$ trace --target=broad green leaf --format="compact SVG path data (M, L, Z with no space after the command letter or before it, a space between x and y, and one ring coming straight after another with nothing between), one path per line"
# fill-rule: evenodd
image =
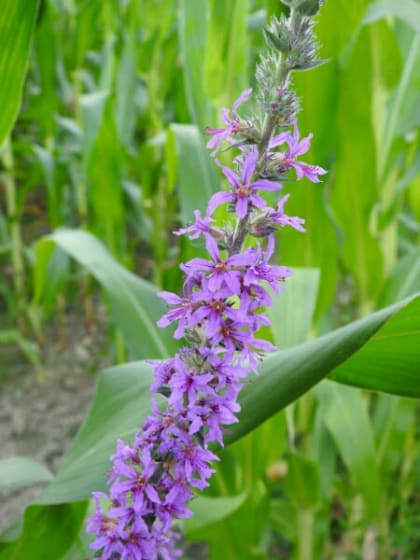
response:
M199 209L204 214L210 197L216 190L220 180L208 153L204 146L202 135L195 125L171 124L169 128L167 146L167 162L169 167L176 165L176 172L178 179L178 188L183 224L193 221L194 217L193 213L195 209ZM171 175L175 171L171 169Z
M351 388L334 384L327 381L322 383L315 389L321 408L321 415L335 443L340 455L355 481L357 489L363 494L370 517L378 518L380 511L380 494L379 475L375 460L375 450L373 430L371 422L369 418L366 399L361 392Z
M409 352L400 363L397 358L403 355L399 351L382 371L382 377L376 376L371 385L376 385L376 390L391 390L397 394L407 394L408 389L413 396L420 396L420 373L418 366L420 356L419 315L420 298L402 301L309 342L271 355L264 360L260 368L260 374L244 387L239 399L242 407L239 417L240 421L231 428L225 440L230 443L240 438L273 415L274 413L288 405L329 374L359 350L365 349L365 360L370 361L378 357L375 351L375 343L371 346L371 339L376 332L381 333L394 314L396 323L400 318L407 328L404 335L402 331L398 342ZM340 380L350 382L344 374ZM364 376L358 375L357 381L362 380ZM418 334L411 335L411 330ZM367 375L363 387L367 383Z
M86 512L87 502L76 502L76 503L47 506L31 505L25 512L22 531L17 541L0 544L0 560L60 560L71 546L79 533Z
M402 308L400 312L391 318L372 338L367 345L332 372L331 379L360 387L411 397L420 397L420 295L409 304Z
M11 458L0 460L0 490L12 490L29 486L42 482L48 482L53 479L53 475L42 465L30 458L24 457L15 457Z
M62 464L57 475L53 481L43 492L37 500L37 504L54 504L88 499L93 490L105 490L105 476L110 467L109 456L115 452L116 439L123 438L126 442L131 442L143 419L150 411L150 387L152 379L150 366L143 362L135 362L108 369L103 372L90 410Z
M191 502L190 509L194 512L194 516L185 520L183 526L187 535L191 536L194 532L219 521L235 512L244 502L246 498L246 494L244 493L236 496L215 498L200 496Z
M107 370L102 374L94 401L88 415L63 463L59 473L50 486L45 489L38 502L44 504L86 499L93 490L105 489L105 474L109 467L108 457L113 454L117 437L130 441L150 409L150 399L149 386L151 382L150 366L143 362L135 362ZM420 297L416 300L405 300L331 333L305 344L272 355L261 364L261 374L245 386L240 397L242 407L240 422L230 427L225 443L236 441L301 395L364 346L368 355L371 337L385 327L392 316L397 322L400 315L412 310L414 324L418 324L419 314L415 312L420 304ZM404 391L405 375L404 364L393 362L384 373L384 377L392 378L398 374ZM411 348L410 352L418 358L419 350ZM415 387L420 397L420 382ZM404 335L399 340L403 343Z
M272 324L271 328L275 344L280 348L288 348L301 343L305 342L311 327L317 296L319 281L319 269L312 269L297 268L293 269L293 276L287 280L287 293L281 292L279 297L274 297L273 306L268 309L268 315Z
M89 233L81 230L67 230L63 229L55 232L39 243L45 243L52 240L56 243L82 266L86 267L104 289L107 295L114 321L121 330L126 344L133 356L139 358L160 358L170 356L176 347L169 330L158 329L156 322L165 310L166 306L156 295L156 289L153 285L124 269L107 251L100 241Z
M2 86L0 90L0 104L1 108L0 119L0 148L11 131L20 107L22 91L25 77L39 2L34 0L28 3L27 0L4 0L0 14L0 82Z

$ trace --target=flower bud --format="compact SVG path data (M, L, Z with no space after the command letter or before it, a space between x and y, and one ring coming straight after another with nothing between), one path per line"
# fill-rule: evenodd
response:
M298 2L295 8L298 13L304 16L313 16L318 13L323 2L323 0L302 0Z

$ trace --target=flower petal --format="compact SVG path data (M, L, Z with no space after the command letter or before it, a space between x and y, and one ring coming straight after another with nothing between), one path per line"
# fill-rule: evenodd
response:
M216 208L225 203L232 202L234 199L234 195L225 191L219 191L212 196L209 201L207 209L207 216L211 216L216 209Z
M241 177L243 184L248 184L255 170L259 156L258 152L256 150L249 153L243 163Z

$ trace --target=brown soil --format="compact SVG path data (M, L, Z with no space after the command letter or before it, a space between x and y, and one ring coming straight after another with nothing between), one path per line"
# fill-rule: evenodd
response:
M43 353L42 360L45 370L42 380L15 347L1 347L2 357L2 370L0 374L0 459L18 456L30 457L47 467L51 472L55 473L83 418L91 401L96 383L96 374L111 363L106 347L105 323L103 313L98 311L98 323L100 327L92 328L88 335L81 318L70 318L60 333L61 341L56 340L57 330L49 328L49 346ZM0 492L0 531L14 523L22 514L26 506L38 495L42 488L40 485L18 491Z

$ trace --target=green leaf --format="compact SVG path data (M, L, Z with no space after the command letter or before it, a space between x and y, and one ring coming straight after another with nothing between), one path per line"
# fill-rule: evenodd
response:
M24 517L23 530L16 542L10 542L6 544L0 544L0 560L33 560L37 559L60 560L68 550L79 533L85 514L87 502L49 506L41 506L33 505L27 508Z
M37 500L37 504L53 504L88 499L93 490L105 490L105 476L110 467L109 456L115 452L116 439L121 438L128 442L132 440L143 419L150 411L150 386L152 381L151 368L144 362L135 362L108 369L102 373L95 397L87 416L63 462L56 477Z
M289 470L285 482L286 491L291 501L298 509L308 509L315 508L321 501L321 489L319 467L316 462L300 453L295 452L290 455L289 460Z
M354 479L358 490L363 494L369 515L378 518L380 511L380 494L379 475L375 460L375 450L373 430L367 409L367 401L360 391L325 381L315 389L320 403L321 415L328 429L343 460Z
M188 107L192 122L197 125L203 130L211 120L211 108L204 93L203 79L203 73L205 58L205 52L207 32L207 22L208 2L205 0L180 0L179 5L178 31L181 54L183 61L183 75Z
M220 521L233 513L242 506L246 498L246 492L235 496L215 498L200 496L191 502L190 508L194 513L193 517L186 519L183 525L186 534L189 536L196 531L201 529L209 525Z
M233 0L229 2L222 0L216 0L209 4L209 20L204 69L204 89L206 97L212 101L215 106L229 106L249 84L248 67L248 62L250 46L249 35L247 31L247 22L249 15L249 0ZM207 125L213 124L207 121Z
M0 104L1 108L0 119L0 147L9 134L16 119L20 107L22 91L27 67L33 33L38 9L38 0L29 1L25 0L3 0L0 15L0 82L2 86L0 92Z
M409 397L420 397L420 298L418 295L410 304L402 308L400 312L391 318L372 338L367 345L332 372L331 379L344 383L373 390L386 392Z
M56 231L39 243L44 243L52 240L92 274L104 289L107 295L114 321L121 330L126 344L133 356L139 358L159 358L171 356L175 350L176 346L169 330L158 329L156 322L165 310L166 306L156 295L156 288L148 282L136 276L125 269L110 255L100 241L89 233L81 230L69 230L63 229Z
M181 208L182 220L185 225L194 219L193 211L198 208L203 214L207 207L208 200L215 191L220 180L207 152L203 144L202 136L198 129L195 125L171 124L169 128L167 147L167 162L169 167L176 163L176 169L178 180L179 197ZM170 173L173 174L173 168Z
M116 256L123 254L124 240L124 210L121 185L122 181L122 154L119 145L114 116L114 108L111 102L107 102L101 115L102 120L94 140L90 153L87 157L87 174L90 184L89 197L95 216L96 232L101 238L105 238L111 253Z
M420 4L414 0L404 0L402 3L401 0L385 0L379 2L373 3L369 5L363 20L364 23L370 23L389 16L394 16L402 20L413 29L416 33L420 33Z
M420 298L402 301L309 342L271 355L264 360L260 368L260 374L244 387L239 398L242 409L239 415L239 423L230 428L230 432L225 439L227 443L232 443L252 430L281 409L288 405L337 368L359 350L363 348L365 352L365 359L372 360L379 357L375 351L375 342L369 341L377 331L380 336L388 321L395 315L395 320L398 324L400 318L410 330L400 333L399 343L403 345L408 355L398 351L386 369L382 380L378 377L370 384L374 386L377 382L377 390L383 390L387 387L397 394L407 394L407 383L412 396L420 396L420 373L418 365L420 359L419 314ZM359 375L356 381L364 381L363 387L367 384L368 376ZM344 377L343 381L349 382L348 377ZM411 329L416 333L412 336Z
M149 366L143 362L135 362L107 370L102 374L94 401L88 415L63 463L56 478L44 491L37 502L42 504L57 503L88 498L92 490L105 489L105 474L109 467L108 457L115 451L115 440L119 437L129 442L150 410L150 397L149 388L152 378ZM386 327L387 322L393 317L396 321L407 312L412 312L413 323L418 324L420 298L398 303L308 343L274 354L261 364L261 374L245 386L240 397L241 407L240 422L230 427L226 443L236 441L294 400L318 382L363 346L368 350L372 336ZM399 363L394 362L387 372L388 377L400 375L400 380L405 383ZM411 352L419 360L419 350L411 347ZM417 392L420 397L420 383L417 383ZM403 343L404 335L399 341ZM397 387L399 391L405 388Z
M42 378L45 372L40 357L40 353L38 345L34 342L24 337L18 330L12 329L2 329L0 332L0 344L8 344L13 343L17 345L26 358L34 367L38 374L40 379Z
M385 284L379 299L379 306L383 307L405 298L420 291L420 248L416 248L400 259L388 276Z
M292 277L287 280L287 294L280 293L280 296L273 298L273 306L268 309L268 315L272 324L272 331L275 344L280 348L288 348L301 343L305 342L311 327L317 296L320 274L318 269L314 269L294 268Z
M339 136L337 152L335 183L331 191L331 203L345 241L342 246L342 254L346 267L355 277L359 304L365 313L372 308L383 279L383 261L378 241L372 234L369 227L371 212L378 199L378 186L376 180L376 148L373 128L371 120L372 114L371 98L372 94L371 76L372 72L372 50L368 28L363 28L351 54L342 68L339 77L340 97L338 107L338 124ZM363 94L360 94L360 83L364 84Z
M15 457L11 458L0 460L0 490L12 490L29 486L43 482L47 482L53 480L53 475L42 465L30 458L22 457Z
M417 83L413 86L411 79L417 66L420 55L420 33L413 37L401 77L391 102L385 126L384 138L381 144L381 157L382 167L380 170L382 179L387 170L386 166L389 164L391 148L396 137L398 136L400 123L401 123L405 105L409 104L410 88L415 91L415 96L417 99ZM418 108L416 104L415 109L415 113L417 113ZM420 5L419 7L419 16L420 14Z

